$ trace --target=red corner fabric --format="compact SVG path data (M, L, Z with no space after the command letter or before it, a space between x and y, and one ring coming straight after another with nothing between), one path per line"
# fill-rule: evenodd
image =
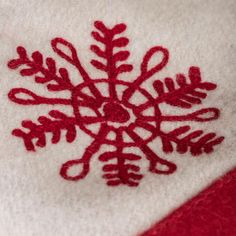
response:
M218 180L209 187L165 218L164 219L139 236L236 236L236 167L234 169Z

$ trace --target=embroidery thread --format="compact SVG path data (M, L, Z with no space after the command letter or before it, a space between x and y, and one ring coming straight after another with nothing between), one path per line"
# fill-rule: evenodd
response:
M100 162L104 162L103 169L104 173L102 177L107 180L107 185L112 186L123 184L130 186L137 186L143 176L140 172L140 167L134 163L140 160L141 156L130 152L126 153L123 148L132 147L138 147L149 162L149 171L158 174L172 174L177 168L175 164L160 157L148 146L149 142L159 137L162 143L162 148L165 153L169 153L175 150L179 153L184 153L188 151L194 156L212 152L215 146L223 141L224 137L217 137L215 133L205 133L201 130L192 130L189 125L184 125L167 132L161 130L161 123L166 122L187 121L206 122L218 119L220 110L216 108L205 108L182 115L164 115L160 103L184 109L189 109L196 105L201 104L203 99L207 97L207 92L216 88L215 84L202 81L200 69L194 66L189 67L188 77L181 73L177 74L175 79L167 77L163 81L157 80L152 84L156 92L154 96L140 85L168 65L169 53L167 49L161 46L155 46L148 50L144 56L140 68L140 73L134 80L128 82L119 78L120 74L132 71L133 66L126 63L130 53L124 49L129 43L128 37L118 36L126 30L126 24L118 24L111 28L106 27L100 20L94 23L96 30L92 32L92 37L97 41L98 45L91 45L90 49L101 59L91 60L91 64L106 75L104 78L92 78L86 71L81 63L75 48L71 43L62 38L56 38L51 41L51 46L55 53L72 65L78 70L83 82L74 85L71 80L67 68L57 68L55 60L50 57L45 57L38 51L33 52L30 57L25 48L21 46L17 47L18 58L9 61L7 66L11 69L20 69L20 75L25 76L33 76L36 83L45 84L49 92L70 91L71 98L55 98L43 97L25 88L13 88L8 95L10 100L21 105L38 105L42 104L72 106L74 116L69 116L57 110L51 110L48 116L40 116L37 123L30 120L23 120L22 125L23 129L13 129L12 134L23 139L27 151L35 151L35 147L45 147L47 142L46 133L52 133L51 143L55 144L60 141L62 131L66 131L66 142L73 142L76 138L76 131L77 127L94 139L86 149L81 158L70 160L63 164L59 174L66 180L76 181L85 178L90 170L90 160L103 144L114 146L116 150L102 153L99 157ZM74 175L69 174L71 168L80 165L82 169L78 174ZM162 59L153 66L151 61L157 55ZM90 126L95 124L99 125L99 129L96 133ZM147 135L143 138L138 130L142 129ZM107 95L100 89L108 86Z

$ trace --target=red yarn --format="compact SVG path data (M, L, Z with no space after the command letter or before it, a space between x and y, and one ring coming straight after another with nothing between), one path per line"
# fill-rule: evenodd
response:
M13 135L23 138L26 149L30 151L35 150L35 146L44 147L46 143L46 133L52 133L52 144L60 141L61 130L66 130L66 142L73 142L76 137L76 126L94 139L86 149L82 158L69 161L62 165L60 172L61 176L68 180L78 180L85 177L89 172L90 160L99 149L102 144L113 145L117 151L107 152L100 155L99 160L105 163L103 170L106 173L102 176L107 180L107 184L114 186L121 184L125 184L129 186L137 186L143 175L139 173L140 169L134 162L140 160L141 156L124 152L125 147L137 147L141 149L149 163L149 171L159 174L171 174L177 169L176 165L162 158L151 150L148 143L158 137L162 140L163 152L173 152L176 146L176 152L183 153L188 151L195 156L203 152L208 153L213 151L214 146L222 142L223 137L216 137L215 133L203 134L202 130L191 130L191 126L181 126L169 132L161 131L161 122L167 122L186 121L205 122L217 119L220 111L216 108L205 108L183 115L164 115L158 105L162 103L186 109L201 103L206 96L208 91L216 88L215 84L208 82L202 82L199 67L189 67L188 82L184 74L177 74L175 79L165 77L164 82L156 80L153 85L157 93L154 96L141 87L142 83L161 70L168 64L169 53L166 48L159 46L151 47L144 56L140 68L140 73L134 81L128 82L119 79L119 74L132 71L133 66L125 62L128 58L130 53L126 50L116 50L126 47L129 42L128 38L119 35L126 30L126 24L118 24L111 28L106 27L102 22L96 20L95 25L96 31L92 31L92 36L98 43L102 44L103 48L97 45L91 45L90 49L101 59L93 59L91 63L95 68L104 72L105 78L91 78L82 65L76 50L72 44L61 38L55 38L51 42L54 52L77 69L83 81L75 85L72 83L67 68L58 68L54 59L49 57L44 58L40 52L36 51L30 57L25 49L21 46L17 47L18 58L8 62L8 68L13 69L20 68L20 75L25 76L34 76L35 83L45 84L50 92L67 91L72 95L68 98L51 98L40 96L25 88L13 88L8 95L10 100L21 105L38 105L42 104L55 105L66 105L72 107L74 115L71 117L57 110L53 110L49 114L52 118L43 116L38 119L39 124L29 121L23 121L21 125L29 131L14 129ZM70 167L82 165L82 170L75 177L69 174ZM163 59L150 67L151 59L159 53ZM140 96L147 101L140 104L131 101L134 96ZM143 129L150 134L145 138L137 132L138 127ZM100 124L99 132L95 132L88 127L94 124ZM100 85L108 86L108 95L99 89ZM148 109L152 109L154 114L146 115L142 114ZM121 94L117 91L120 85L126 89ZM125 135L129 137L130 141L125 140ZM109 137L112 132L115 138ZM91 116L86 109L93 113Z
M199 194L193 198L162 220L141 235L144 236L236 236L236 170L234 167L234 169L218 180Z

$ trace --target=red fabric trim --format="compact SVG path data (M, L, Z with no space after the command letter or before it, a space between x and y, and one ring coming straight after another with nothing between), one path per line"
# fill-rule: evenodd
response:
M145 232L139 236L236 236L236 167L233 170L229 172L195 197L176 210L168 216Z

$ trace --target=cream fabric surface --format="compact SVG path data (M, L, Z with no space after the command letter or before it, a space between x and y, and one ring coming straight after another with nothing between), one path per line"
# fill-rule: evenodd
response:
M157 0L138 1L78 0L20 0L16 1L0 0L0 140L0 236L29 236L33 235L58 236L108 236L115 235L119 236L136 235L196 194L213 180L236 165L235 111L236 63L236 0L175 0L171 1ZM25 151L22 140L11 135L13 129L20 126L22 120L29 119L36 121L38 116L47 114L53 107L44 105L36 106L20 106L9 101L7 94L12 87L25 87L45 96L49 94L45 87L35 83L32 79L23 78L15 71L10 71L7 66L7 61L16 57L16 46L23 45L30 52L38 49L46 56L53 56L60 65L67 67L75 80L80 79L73 68L54 54L50 46L50 40L55 37L63 37L76 46L83 64L93 77L99 77L99 72L92 67L89 62L94 56L88 48L93 41L90 35L95 20L101 20L109 26L122 22L126 23L128 28L125 34L130 40L128 47L131 54L129 62L135 66L131 74L127 74L127 81L138 74L141 60L146 51L153 46L161 45L169 49L171 59L165 70L155 77L173 76L180 72L187 73L189 67L195 65L201 68L203 80L217 83L218 88L210 92L202 107L217 107L222 111L219 119L210 123L195 123L193 127L215 132L219 135L225 136L225 141L215 148L214 153L196 158L189 154L181 155L174 152L169 155L163 154L160 143L151 143L150 148L177 164L179 170L170 176L155 175L147 171L147 162L142 158L142 171L145 175L137 189L124 186L112 188L107 186L101 176L101 164L94 157L89 175L79 182L67 182L59 176L58 171L63 162L80 157L92 139L79 130L77 140L70 144L63 139L56 145L50 144L34 153ZM110 148L105 146L95 156ZM154 77L145 85L150 88ZM133 150L142 156L141 150Z

